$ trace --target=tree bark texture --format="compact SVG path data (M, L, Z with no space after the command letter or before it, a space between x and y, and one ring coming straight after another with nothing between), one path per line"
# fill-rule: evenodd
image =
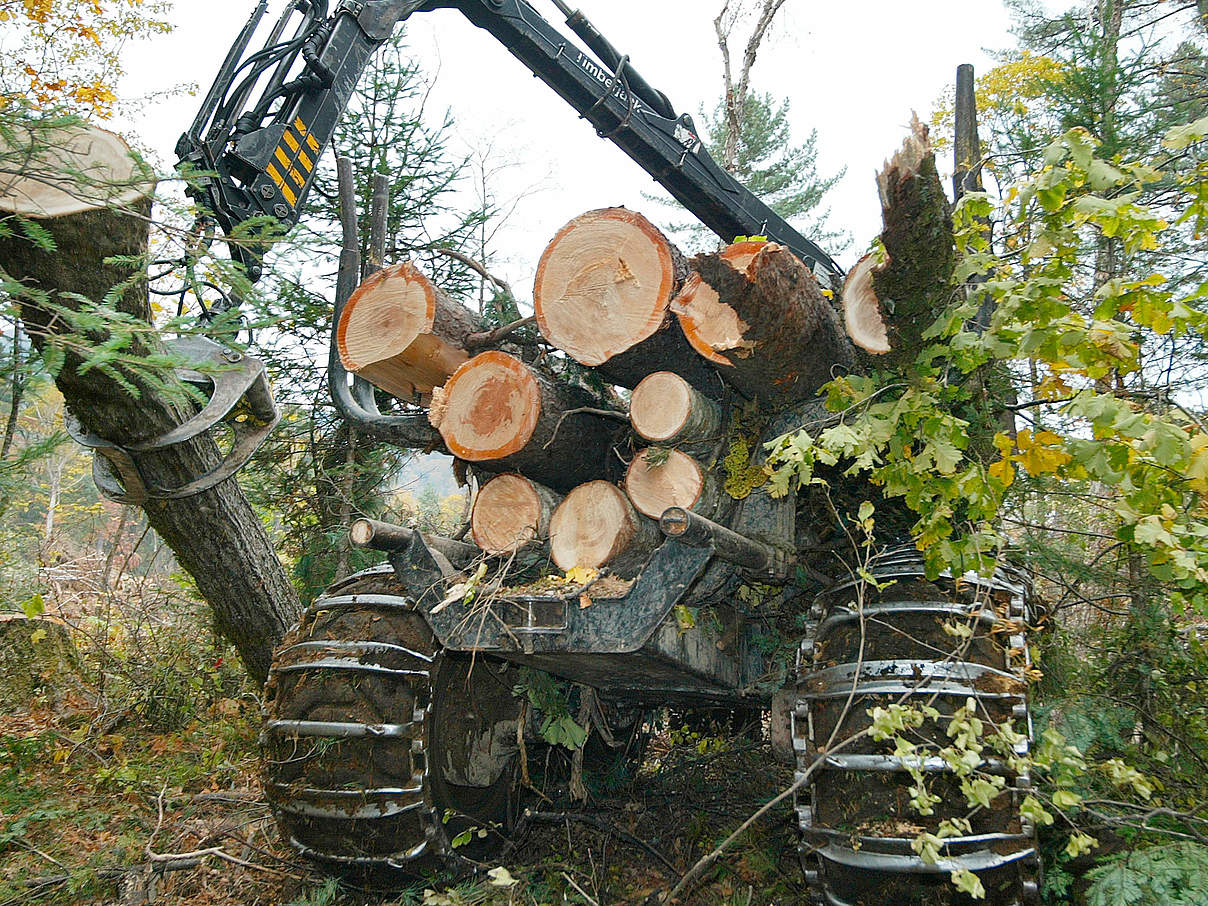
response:
M50 295L50 307L29 293L19 301L26 329L39 351L52 342L65 350L65 362L55 380L69 408L89 432L119 445L146 442L181 424L194 411L184 392L165 392L134 370L125 370L127 379L140 390L137 398L110 375L94 368L82 374L79 370L89 350L111 337L105 329L77 335L52 306L79 311L82 303L68 293L96 301L130 276L125 268L103 262L111 256L141 256L146 250L150 201L144 201L130 214L109 210L95 210L42 221L55 240L56 252L46 252L17 237L0 239L0 265L11 277ZM144 506L150 523L175 554L213 610L218 630L236 646L250 676L260 683L266 678L273 649L300 612L298 598L259 520L236 481L229 480L210 490L181 500L150 500ZM216 443L208 435L138 458L147 486L177 487L215 466L221 459ZM118 311L148 322L150 312L145 284L128 286L117 304ZM145 354L157 351L136 337L132 353Z
M836 313L808 268L786 248L769 242L754 258L744 272L735 268L720 254L698 255L691 263L701 279L717 293L720 303L732 309L746 326L741 345L722 353L730 364L719 369L724 379L744 396L778 408L812 397L823 384L855 366L854 352Z
M915 117L911 134L877 178L883 216L882 249L865 259L851 273L844 293L848 325L884 323L886 353L872 346L864 346L868 351L885 355L884 366L892 368L913 360L923 346L922 333L950 300L951 281L955 266L954 230L949 205L938 174L927 128ZM871 295L861 284L870 283Z
M434 396L429 418L454 456L475 464L476 470L489 473L516 472L562 493L581 483L605 475L618 425L614 420L586 410L599 410L599 404L586 391L545 374L500 351L489 351L466 362Z

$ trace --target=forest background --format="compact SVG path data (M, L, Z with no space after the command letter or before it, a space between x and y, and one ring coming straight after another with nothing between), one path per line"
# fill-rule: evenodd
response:
M832 386L835 409L852 415L826 433L785 439L772 481L810 481L831 465L863 472L918 512L918 530L936 567L1003 550L1031 565L1050 615L1037 639L1037 727L1057 730L1086 757L1074 793L1045 800L1048 902L1178 903L1208 882L1208 709L1203 699L1208 667L1208 520L1201 497L1208 492L1203 299L1208 295L1202 226L1208 210L1206 9L1178 0L1100 0L1063 11L1021 1L1009 3L1015 42L977 82L987 194L971 196L958 212L963 275L984 274L998 313L990 331L968 332L969 302L955 305L934 328L935 345L901 388L851 381ZM136 851L154 824L154 780L181 792L243 776L256 697L191 584L136 510L102 500L91 483L89 458L64 436L61 397L13 311L0 341L0 609L16 614L55 613L79 632L87 704L67 727L48 716L0 732L9 766L44 760L93 791L120 790L143 803L116 835ZM303 225L275 254L275 268L255 299L259 354L268 360L286 418L241 480L304 601L363 562L343 535L349 517L362 513L449 534L461 527L469 498L451 482L447 462L423 463L349 433L328 406L320 369L338 244L330 164ZM493 192L491 155L461 156L449 144L450 113L432 113L427 76L413 63L404 37L374 62L335 142L354 158L363 199L373 171L393 174L389 255L417 257L441 285L497 321L512 319L524 304L444 251L467 253L493 268L496 238L523 197L502 199ZM168 31L170 6L154 2L81 3L4 0L0 20L12 48L0 72L9 115L75 115L104 122L114 113L124 46ZM825 215L834 174L817 172L817 143L839 142L774 93L756 90L745 102L730 163L814 235L844 232L842 211ZM961 434L969 399L940 389L940 374L989 372L1009 380L1015 426L975 444ZM50 792L37 801L5 801L0 851L37 862L60 815ZM940 146L951 132L951 100L922 98ZM702 115L713 147L726 157L727 119L723 105ZM71 883L104 885L101 861L70 867ZM175 757L168 777L150 757L155 744ZM686 231L677 235L688 248L704 239ZM163 220L184 215L166 204Z

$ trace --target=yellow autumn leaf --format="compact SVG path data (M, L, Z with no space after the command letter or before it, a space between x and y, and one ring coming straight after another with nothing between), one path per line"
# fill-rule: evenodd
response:
M599 574L598 570L586 567L576 566L566 571L565 576L566 581L579 585L586 585L595 580Z
M1005 487L1010 487L1013 483L1015 476L1015 471L1009 460L1004 459L996 462L991 465L988 470L990 476L998 481Z
M1039 399L1052 401L1065 398L1072 394L1072 388L1058 375L1054 374L1047 377L1035 388L1034 395Z
M1208 434L1200 432L1193 436L1190 440L1191 454L1186 473L1191 488L1201 495L1208 496Z

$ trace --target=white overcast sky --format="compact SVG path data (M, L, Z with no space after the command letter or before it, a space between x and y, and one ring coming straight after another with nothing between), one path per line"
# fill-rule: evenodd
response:
M1000 0L845 0L788 0L754 70L753 87L790 98L795 132L801 137L818 128L821 171L828 174L846 166L847 175L829 197L833 225L849 229L856 243L840 262L848 266L880 228L874 172L902 140L912 109L925 118L965 61L981 72L994 64L988 52L1012 46L1007 17ZM430 104L434 113L449 108L456 120L456 139L462 149L492 144L498 159L516 163L503 172L495 192L502 199L534 187L520 202L509 224L500 233L498 271L522 292L543 246L564 222L587 209L620 204L643 211L657 222L669 215L641 197L654 186L649 177L614 146L596 137L594 131L488 34L474 27L457 11L443 10L413 16L408 25L409 42L437 80ZM711 24L719 0L580 0L579 7L653 85L666 93L678 110L696 114L703 104L711 107L721 90L721 63ZM182 83L196 83L204 93L235 35L254 6L254 0L179 0L174 11L175 33L127 48L125 95L145 94ZM167 164L176 138L186 128L200 97L185 97L156 102L128 127ZM549 0L531 0L541 13L561 29L563 20Z

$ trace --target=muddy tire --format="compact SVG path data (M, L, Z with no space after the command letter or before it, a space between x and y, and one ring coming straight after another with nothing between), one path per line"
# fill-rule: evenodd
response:
M498 661L442 654L426 623L387 570L377 570L337 584L313 604L277 651L265 694L265 722L262 736L264 789L284 840L296 851L332 870L360 874L416 873L485 858L498 847L518 808L515 743L519 705L512 695L513 669Z
M893 703L934 706L942 715L910 733L929 792L939 798L932 815L922 816L910 803L913 780L904 759L894 755L894 744L863 738L826 756L811 783L798 794L797 811L802 834L802 860L817 903L829 906L872 906L886 903L955 906L975 903L951 884L950 873L961 868L974 872L987 891L982 906L1029 906L1039 902L1035 830L1020 816L1019 805L1031 782L989 751L979 770L1003 776L1006 788L984 808L969 808L955 773L938 753L953 742L946 734L950 716L972 698L986 727L1007 724L1030 737L1027 700L1025 627L1029 619L1030 590L1024 577L1004 568L989 580L926 580L917 550L897 549L874 560L870 570L884 588L858 582L840 585L821 596L813 609L814 630L802 646L793 727L798 777L837 745L870 725L869 709ZM936 832L940 820L968 819L971 833L946 840L939 863L929 864L915 854L910 843L922 832ZM952 632L960 625L973 628L969 639ZM1014 749L1024 755L1029 743L1026 739Z

